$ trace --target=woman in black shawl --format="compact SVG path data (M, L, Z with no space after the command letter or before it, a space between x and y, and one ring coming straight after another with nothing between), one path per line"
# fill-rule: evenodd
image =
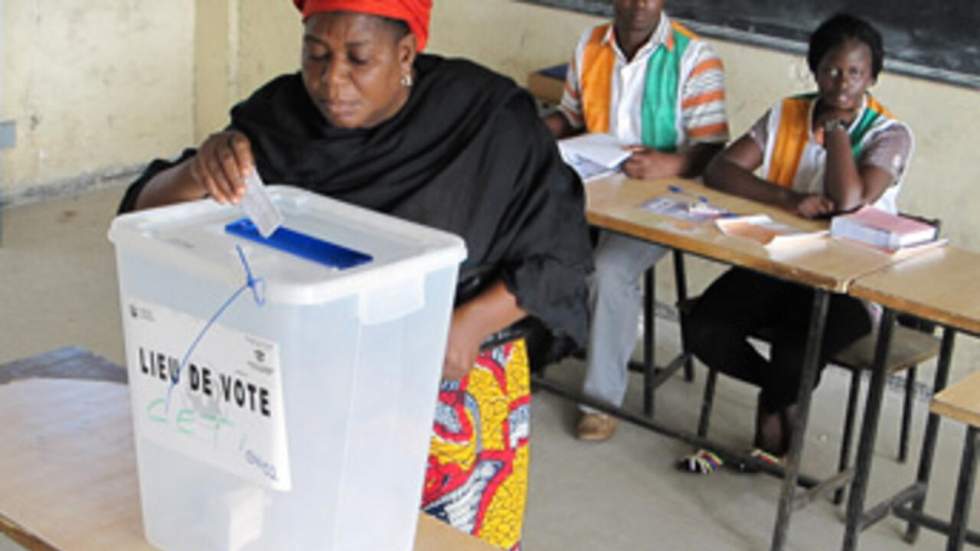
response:
M423 499L423 509L502 548L518 548L526 493L529 398L526 350L521 338L488 346L487 341L530 312L556 333L583 344L587 329L585 274L591 269L581 183L562 163L550 135L537 118L532 99L509 80L469 62L416 53L426 38L428 0L368 1L323 0L297 3L305 15L302 73L278 77L231 110L231 124L173 162L155 161L128 190L119 210L126 211L209 197L221 202L237 202L244 194L244 175L256 169L264 181L288 184L462 235L470 255L462 266L446 356Z

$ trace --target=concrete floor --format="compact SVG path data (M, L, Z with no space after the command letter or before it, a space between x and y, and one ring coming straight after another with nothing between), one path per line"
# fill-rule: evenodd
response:
M584 444L572 438L576 409L565 400L539 392L534 398L530 492L525 528L525 548L531 551L722 549L767 550L781 481L767 476L739 474L725 470L705 478L675 472L672 461L688 451L684 444L623 424L614 439L604 444ZM105 235L121 194L121 187L2 210L0 253L0 363L67 345L80 345L117 363L123 360L113 250ZM829 368L816 395L804 461L805 471L822 476L834 470L849 377L843 371ZM719 381L712 436L734 449L749 446L755 390L725 377ZM895 461L900 395L890 390L887 396L870 493L872 499L883 497L914 479L916 459L904 466ZM824 499L793 516L788 549L821 551L839 548L843 532L842 511ZM948 515L958 465L963 428L947 423L941 434L928 510L937 515ZM674 427L694 429L704 375L701 369L694 384L673 380L658 392L658 420ZM944 540L926 531L914 547L901 541L902 523L890 518L862 535L861 550L942 549ZM658 356L673 355L678 349L676 324L658 319ZM548 376L577 385L584 367L577 360L549 368ZM925 403L919 401L912 445L917 447L922 430ZM632 383L626 406L640 410L639 379ZM0 536L0 550L20 548ZM980 511L974 511L973 526L980 526Z

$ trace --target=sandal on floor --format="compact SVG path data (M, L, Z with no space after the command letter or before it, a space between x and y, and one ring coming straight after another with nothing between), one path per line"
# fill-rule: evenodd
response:
M688 473L705 475L710 474L719 469L724 463L722 459L715 453L703 448L678 460L676 464L677 469Z
M750 453L751 457L769 465L782 468L784 466L784 462L783 458L772 454L759 448L755 448Z
M755 461L741 461L732 465L740 472L747 474L757 474L763 470L756 462L756 461L780 468L785 467L784 460L780 457L765 451L759 448L753 448L747 455Z

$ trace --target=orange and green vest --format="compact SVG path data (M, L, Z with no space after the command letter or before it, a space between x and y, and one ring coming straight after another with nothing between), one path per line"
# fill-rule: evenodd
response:
M767 154L766 163L768 167L766 179L783 187L792 188L810 133L812 105L817 100L817 94L811 93L783 99L780 108L778 129L775 136L770 136L769 140L774 140L771 156ZM874 98L869 94L866 107L857 122L849 131L853 154L856 159L860 154L870 131L879 129L894 120L894 116Z

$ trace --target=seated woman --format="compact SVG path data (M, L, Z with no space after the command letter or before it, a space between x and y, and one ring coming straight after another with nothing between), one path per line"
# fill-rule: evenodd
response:
M895 201L914 144L911 132L868 93L883 65L882 37L868 22L842 13L823 22L810 38L807 60L818 87L817 93L788 98L775 105L744 135L722 152L709 166L704 177L708 186L784 208L809 219L870 204L895 213ZM690 346L697 357L712 368L760 387L757 409L755 443L764 458L773 461L788 452L814 292L810 288L735 268L712 283L698 302L687 329ZM850 296L835 294L830 298L820 362L823 367L825 360L871 330L873 317L867 305ZM697 472L712 471L717 465L716 457L702 451L682 461L679 466ZM773 335L768 359L755 350L746 337L764 328ZM762 178L753 173L761 167Z
M302 72L276 78L231 110L231 124L173 162L155 161L128 190L120 208L121 212L210 197L221 203L238 202L244 195L243 176L255 169L265 181L292 185L461 235L470 255L462 265L446 353L422 506L426 511L497 546L510 549L519 546L528 472L529 384L523 340L501 341L498 333L531 312L553 331L583 343L587 333L585 276L591 267L582 185L562 162L549 132L537 118L533 99L513 82L475 64L417 53L426 45L430 0L295 0L304 17ZM493 335L496 345L480 348Z

